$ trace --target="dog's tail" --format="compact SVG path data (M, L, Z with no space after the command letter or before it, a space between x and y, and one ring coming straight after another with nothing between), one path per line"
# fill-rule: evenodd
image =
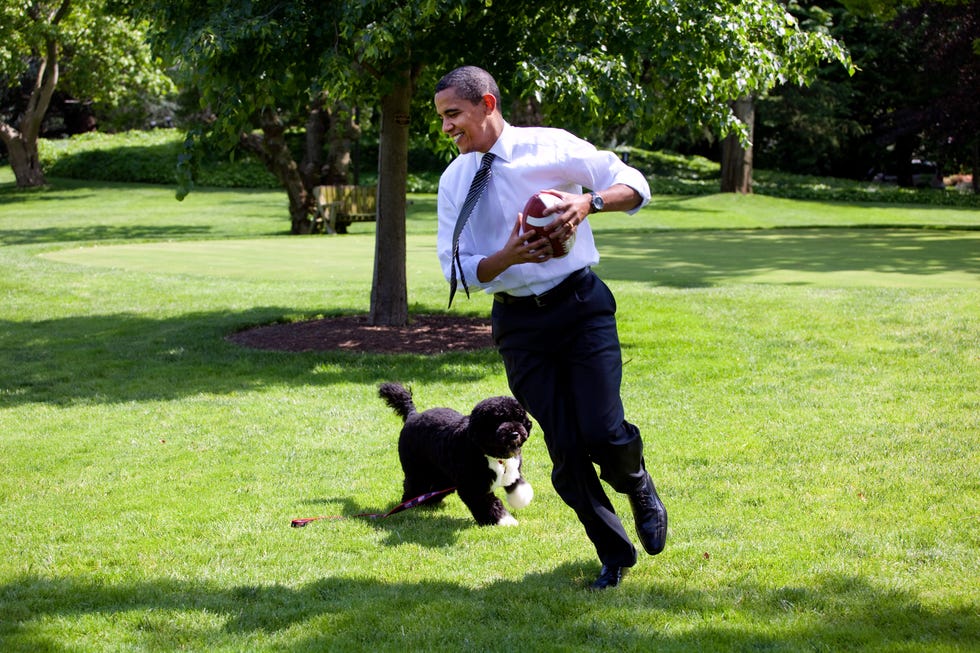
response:
M416 411L411 392L403 386L397 383L384 383L379 386L379 394L393 410L405 420Z

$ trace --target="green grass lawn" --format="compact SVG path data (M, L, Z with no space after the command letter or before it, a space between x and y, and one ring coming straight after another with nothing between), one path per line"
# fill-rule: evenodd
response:
M57 180L46 191L16 191L8 168L0 171L0 641L1 651L241 650L342 651L758 651L840 650L973 651L980 647L980 483L980 211L926 206L799 202L754 196L658 197L638 215L594 218L603 258L599 268L619 299L627 413L643 430L649 467L672 516L667 550L656 558L643 557L621 588L595 596L585 590L599 566L579 524L550 488L548 456L537 428L525 448L525 473L537 492L516 528L477 528L456 496L439 508L405 512L382 521L352 518L288 527L294 517L384 511L401 495L396 445L399 420L376 396L377 383L393 379L412 385L420 408L444 404L463 410L508 386L495 351L422 357L341 352L292 354L244 350L224 337L249 324L368 310L374 225L356 224L349 236L288 237L284 196L277 192L198 190L178 204L170 188ZM418 195L409 215L409 300L413 313L442 313L447 292L434 256L434 197ZM485 316L491 303L484 295L457 302L454 313ZM612 501L633 529L626 497Z

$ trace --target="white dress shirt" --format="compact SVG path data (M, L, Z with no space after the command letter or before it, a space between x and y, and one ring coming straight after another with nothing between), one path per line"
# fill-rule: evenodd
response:
M489 151L496 155L488 186L472 213L460 236L459 255L467 287L480 288L489 293L504 292L514 295L540 294L552 288L572 272L599 262L599 256L588 220L577 226L574 247L567 256L540 263L525 263L512 266L490 282L480 283L477 276L477 267L481 260L503 248L527 200L536 192L550 188L571 193L582 193L584 188L599 192L621 182L631 187L643 198L640 204L628 213L634 213L650 199L649 185L641 172L626 165L612 152L598 150L591 144L563 130L537 127L516 127L506 124L499 138ZM450 279L452 264L452 238L458 215L474 175L479 167L483 153L473 152L461 155L451 162L440 178L438 197L438 224L437 251L445 277Z

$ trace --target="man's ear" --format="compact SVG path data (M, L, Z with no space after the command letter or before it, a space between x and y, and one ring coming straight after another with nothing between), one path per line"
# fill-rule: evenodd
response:
M492 94L488 93L483 95L483 104L487 107L488 113L493 113L497 106L497 102L496 97Z

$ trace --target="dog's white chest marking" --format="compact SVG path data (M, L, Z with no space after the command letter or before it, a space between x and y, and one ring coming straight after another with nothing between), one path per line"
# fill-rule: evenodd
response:
M514 457L506 459L500 459L487 456L489 469L496 475L491 489L510 486L520 477L519 462L518 458Z

